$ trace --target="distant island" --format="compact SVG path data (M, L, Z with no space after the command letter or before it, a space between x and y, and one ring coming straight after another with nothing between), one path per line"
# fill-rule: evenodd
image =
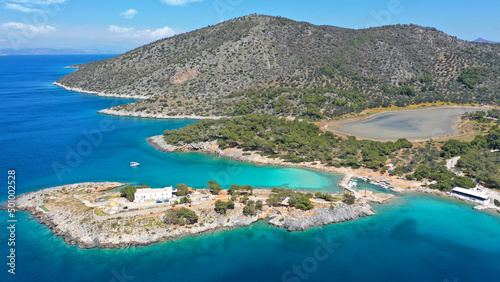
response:
M480 37L475 40L471 42L482 43L487 43L494 44L498 44L498 42L496 42L484 39Z
M259 220L268 219L270 224L291 231L305 230L311 227L352 220L362 217L374 215L373 209L366 203L371 201L382 203L395 196L382 193L368 193L365 197L360 194L326 193L308 193L281 188L265 189L255 189L251 186L233 184L228 190L224 190L214 181L209 181L206 189L193 189L184 184L178 184L176 188L151 189L146 186L128 186L124 183L108 182L94 182L65 185L19 195L16 199L16 211L28 211L43 224L48 225L56 236L61 236L68 244L75 244L82 248L114 248L145 245L213 231L247 226ZM8 208L6 203L3 208Z
M84 54L115 54L120 53L115 51L95 49L85 49L63 48L22 48L18 49L9 48L5 49L0 49L0 54L5 55L61 55Z

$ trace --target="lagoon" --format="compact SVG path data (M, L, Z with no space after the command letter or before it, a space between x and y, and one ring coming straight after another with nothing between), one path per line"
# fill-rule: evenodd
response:
M459 133L457 126L461 115L465 113L480 110L478 107L441 107L437 108L414 110L408 110L385 112L373 115L364 119L353 121L342 122L335 130L359 137L380 140L392 140L402 138L406 138L410 140L440 137Z

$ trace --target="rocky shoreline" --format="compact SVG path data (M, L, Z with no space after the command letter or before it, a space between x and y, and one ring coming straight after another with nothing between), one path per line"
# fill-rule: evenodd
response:
M53 85L60 87L66 90L76 92L90 94L94 94L98 96L104 97L117 98L138 99L147 99L150 97L143 95L127 95L113 94L102 92L87 90L81 88L75 87L70 87L57 82L53 82Z
M131 117L149 118L164 119L189 119L193 120L212 119L218 119L225 118L222 116L208 116L186 115L179 115L171 116L163 114L157 114L141 112L119 111L111 109L103 109L105 110L98 111L98 113L108 115L118 116Z
M178 115L172 116L164 114L157 114L141 112L121 111L115 110L111 108L98 111L98 113L108 115L128 117L150 118L163 119L189 119L193 120L212 119L218 119L225 118L222 116L210 116L188 115ZM67 90L81 93L92 94L103 97L117 98L136 99L147 99L151 97L141 95L127 95L113 94L102 92L87 90L81 88L75 87L70 87L62 84L58 82L54 82L53 85L63 88ZM69 68L74 66L68 66Z
M89 182L60 186L27 193L16 197L16 211L23 211L31 213L40 223L48 226L56 236L61 236L64 241L71 245L76 245L80 248L119 248L131 246L143 246L184 237L247 226L259 220L269 219L269 224L291 231L299 231L314 227L356 219L363 217L374 215L372 207L362 202L351 205L340 203L331 204L331 208L320 207L307 211L302 211L287 207L266 207L252 216L244 216L241 208L233 210L223 215L216 213L211 205L200 213L200 219L197 224L182 226L166 226L162 220L162 214L155 213L145 210L142 216L125 217L121 212L119 217L103 220L95 219L95 208L85 205L81 197L116 197L117 192L103 191L102 187L120 187L124 183L105 182L107 183ZM2 209L7 208L5 203Z
M314 215L304 216L299 215L297 216L284 218L282 217L275 217L268 222L275 226L287 229L289 231L301 231L312 227L328 225L329 224L343 222L356 219L362 217L370 216L375 214L372 208L367 204L362 205L356 205L352 206L344 205L336 205L332 208L324 208L316 209Z

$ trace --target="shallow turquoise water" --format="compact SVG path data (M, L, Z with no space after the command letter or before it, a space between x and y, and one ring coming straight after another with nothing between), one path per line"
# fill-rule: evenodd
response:
M156 187L161 187L172 184L185 183L194 187L202 187L210 180L216 180L226 187L233 183L260 186L281 186L297 188L338 189L335 185L339 180L338 176L314 171L288 168L265 167L217 158L202 154L169 154L157 151L147 143L146 137L162 134L164 130L179 128L197 121L189 120L160 120L107 116L95 113L100 110L111 106L133 101L128 99L104 98L86 94L70 92L50 84L71 70L63 67L69 64L78 63L83 61L99 59L104 56L17 56L0 58L0 63L9 67L0 69L0 75L9 79L0 81L1 101L0 110L4 118L0 122L3 131L0 139L2 143L0 150L3 160L0 164L0 172L12 168L17 170L18 182L18 193L64 184L87 181L110 181L137 182ZM141 167L129 167L131 161L141 162Z
M355 221L292 233L268 226L266 222L259 222L247 228L213 233L150 246L115 250L83 250L65 244L60 237L53 237L52 232L25 213L19 213L16 232L17 275L13 276L6 273L7 237L5 212L0 212L0 258L0 281L152 281L156 280L191 281L416 281L498 281L500 276L500 216L473 211L471 206L452 200L420 195L405 195L388 205L376 205L377 215ZM313 171L274 167L263 167L216 158L201 154L167 154L156 151L146 143L145 138L162 133L164 129L178 128L195 121L161 121L101 116L96 111L128 100L104 98L65 91L50 84L69 70L62 68L66 65L103 58L99 56L40 56L36 57L0 57L0 64L9 68L0 68L0 74L8 79L0 80L1 144L1 172L14 167L17 171L19 193L66 183L106 180L143 183L158 186L184 182L199 188L210 179L216 179L226 186L231 183L250 184L257 186L283 186L323 190L337 189L338 176ZM87 154L80 157L82 161L58 177L52 166L54 162L69 166L68 155L86 140L82 130L92 131L104 120L109 120L115 127L104 132L102 141ZM141 167L132 168L127 165L131 161L140 161ZM322 246L330 241L329 253L317 248ZM0 198L6 198L6 186Z

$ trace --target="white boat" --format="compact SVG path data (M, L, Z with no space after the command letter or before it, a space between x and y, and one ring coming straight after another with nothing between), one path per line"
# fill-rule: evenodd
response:
M138 166L141 164L137 162L130 162L130 166L133 167Z
M349 188L352 188L357 187L357 182L355 180L351 180L346 186Z

